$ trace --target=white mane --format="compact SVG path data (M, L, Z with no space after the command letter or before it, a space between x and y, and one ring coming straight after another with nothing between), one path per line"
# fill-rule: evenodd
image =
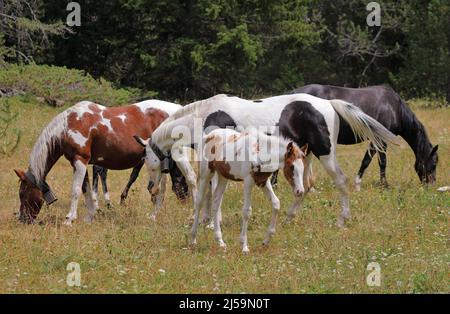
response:
M193 116L203 117L203 112L204 112L211 108L209 107L220 98L229 97L223 94L219 94L209 98L191 103L186 105L163 121L153 133L151 138L154 143L158 143L164 140L168 136L170 136L171 128L177 125L183 125L184 121L179 119L186 117L189 123L193 119L189 119Z
M54 148L59 142L67 129L68 122L67 121L68 115L75 110L80 109L92 103L88 101L82 101L60 113L54 118L51 121L44 129L39 136L33 147L29 161L29 168L34 175L38 183L40 183L44 180L46 164L50 153L52 152Z

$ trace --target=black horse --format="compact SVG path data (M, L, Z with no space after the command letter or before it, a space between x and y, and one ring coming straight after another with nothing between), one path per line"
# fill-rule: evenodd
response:
M436 179L436 168L438 160L438 145L433 147L428 137L424 127L411 110L393 89L387 86L372 86L364 88L349 88L326 85L312 84L294 90L290 93L304 93L326 99L341 99L345 101L350 102L359 107L367 114L378 121L395 135L400 135L410 146L416 156L415 169L421 182L425 184L434 184ZM380 180L382 185L387 186L386 175L385 171L387 162L385 153L378 151L371 144L362 161L361 166L355 181L357 189L359 189L362 176L369 165L375 153L379 153ZM359 142L354 135L348 124L342 119L340 119L340 127L338 139L338 144L345 144L343 145L355 144ZM272 183L276 184L276 175L272 179Z

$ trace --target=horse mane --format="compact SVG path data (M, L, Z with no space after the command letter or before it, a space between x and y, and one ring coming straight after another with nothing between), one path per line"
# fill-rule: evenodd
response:
M73 108L79 106L83 106L91 102L82 101L62 112L52 119L48 125L44 128L34 145L30 155L29 164L29 168L36 178L37 183L41 183L44 179L47 161L49 156L54 150L57 144L59 144L62 137L67 129L68 124L67 119Z
M409 106L396 94L399 102L399 111L402 123L402 129L404 137L410 145L414 152L417 158L421 154L427 154L432 150L432 145L428 137L428 135L424 126L421 122L416 116ZM415 145L415 147L412 146Z
M192 113L199 112L200 107L206 106L216 100L224 97L228 97L227 95L223 94L219 94L212 97L202 100L197 101L186 105L173 114L168 118L165 121L169 122L177 119Z
M197 101L186 105L181 108L177 111L171 115L161 123L153 133L151 137L153 142L158 142L167 133L167 129L171 127L172 123L176 120L187 116L191 114L195 114L200 116L203 108L207 109L211 103L223 97L228 97L224 94L219 94L212 97L202 100Z

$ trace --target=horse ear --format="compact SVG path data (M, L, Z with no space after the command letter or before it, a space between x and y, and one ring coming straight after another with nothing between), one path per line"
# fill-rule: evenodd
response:
M308 143L307 143L303 145L300 149L306 156L308 152Z
M26 179L25 172L21 170L17 169L14 169L14 171L18 177L19 177L21 181L25 181Z
M438 149L438 145L435 145L430 153L429 158L431 158L435 153L436 155L436 153Z
M149 139L145 140L144 140L140 137L137 135L132 136L134 137L134 138L137 142L139 144L144 147L146 147L147 143L148 145Z
M438 147L439 149L439 145L435 145L437 146L434 146L430 153L429 157L428 155L428 159L429 159L433 158L433 154L434 156L437 152Z
M293 151L294 147L294 143L293 142L289 142L287 146L286 154L287 153L289 155L291 155Z

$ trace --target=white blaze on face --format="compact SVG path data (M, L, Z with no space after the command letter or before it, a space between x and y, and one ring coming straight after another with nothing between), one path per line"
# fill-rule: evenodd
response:
M300 159L296 159L293 163L294 169L293 173L294 193L297 194L304 193L304 186L303 182L304 166L303 161Z

